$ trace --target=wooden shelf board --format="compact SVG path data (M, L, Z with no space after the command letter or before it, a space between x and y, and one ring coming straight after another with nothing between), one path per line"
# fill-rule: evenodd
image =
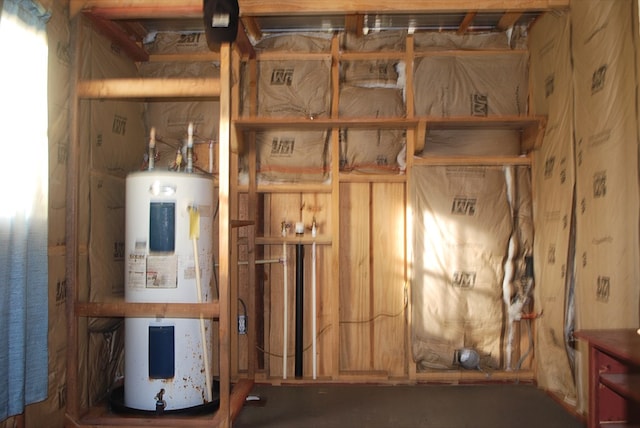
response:
M247 131L261 131L273 129L313 129L350 128L368 128L399 129L416 126L418 120L401 118L313 118L315 119L294 117L288 118L275 118L255 117L253 118L238 118L234 122L237 129Z
M80 98L107 99L124 99L129 100L163 98L195 98L199 99L208 98L217 99L220 94L220 80L216 78L124 78L120 79L110 79L88 80L77 82L77 93Z
M241 131L263 131L278 129L328 130L334 128L365 129L408 129L415 128L417 132L416 152L422 151L424 144L424 140L430 131L445 130L518 130L521 134L521 149L523 153L527 153L540 147L547 118L543 116L493 116L487 117L465 116L445 117L421 116L413 118L369 118L365 117L353 118L307 118L293 117L289 118L279 117L244 117L233 120L236 128Z
M413 161L415 166L445 166L464 165L491 166L514 165L523 165L527 166L531 165L531 157L527 156L435 156L414 157Z
M154 317L159 316L181 318L219 318L219 302L215 301L208 303L149 303L127 302L77 302L75 305L75 315L83 317Z

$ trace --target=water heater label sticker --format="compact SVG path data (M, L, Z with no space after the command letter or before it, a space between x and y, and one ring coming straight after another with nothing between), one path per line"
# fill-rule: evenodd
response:
M153 256L149 255L147 258L146 281L146 288L177 288L177 256L173 254L171 255Z
M144 288L146 281L146 257L144 253L134 253L129 254L128 261L128 280L127 287L134 288Z

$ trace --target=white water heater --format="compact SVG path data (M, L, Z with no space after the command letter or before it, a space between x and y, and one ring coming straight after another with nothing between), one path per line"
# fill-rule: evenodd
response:
M168 303L189 303L208 302L212 300L210 286L213 270L212 236L213 220L213 180L209 177L191 173L152 170L129 174L126 180L125 302ZM167 411L191 408L205 404L208 396L206 373L210 373L211 357L211 321L197 318L166 318L159 316L153 318L125 318L125 359L124 404L131 409L158 411L158 406ZM198 298L198 285L202 295Z

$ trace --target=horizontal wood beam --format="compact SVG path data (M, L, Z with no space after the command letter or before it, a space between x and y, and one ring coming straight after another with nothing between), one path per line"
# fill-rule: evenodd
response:
M327 130L333 128L350 128L401 129L417 125L417 120L400 118L379 118L369 117L332 119L328 118L277 118L257 117L255 118L239 118L235 123L237 130L248 131L250 130L261 131L272 129L304 129Z
M241 16L282 15L303 15L377 13L403 14L411 13L465 12L472 10L481 12L510 11L521 11L532 10L539 11L568 8L570 0L432 0L428 1L420 0L411 0L399 2L384 0L359 0L347 2L340 0L327 0L323 1L311 0L293 0L277 2L266 2L262 0L239 0L240 12Z
M203 98L217 98L220 94L220 80L215 78L132 78L130 79L113 79L91 80L79 82L76 89L80 98L118 99L125 98L129 99L136 98L182 98L186 97Z
M160 19L199 18L203 17L203 0L186 0L182 1L178 0L70 0L69 3L71 17L84 10L91 10L91 13L110 19Z
M185 318L218 318L219 314L219 302L215 301L210 303L149 303L127 302L78 302L75 306L75 314L78 316L93 317L162 317Z
M266 2L262 0L239 0L240 16L281 15L340 14L377 13L424 13L480 11L521 11L532 10L539 11L568 8L570 0L412 0L400 2L391 2L387 0L358 0L347 2L340 0L289 0L277 2ZM190 18L202 16L203 0L70 0L70 12L72 17L81 10L95 8L97 12L106 17L123 19L144 18Z

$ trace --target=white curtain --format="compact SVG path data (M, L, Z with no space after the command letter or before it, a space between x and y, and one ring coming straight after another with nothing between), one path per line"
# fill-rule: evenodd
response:
M0 56L3 60L0 69L0 149L4 160L0 168L0 421L23 412L26 405L45 399L47 394L48 360L47 344L48 330L48 270L47 247L48 191L47 86L47 45L45 31L47 16L34 2L23 0L3 0L0 18Z

